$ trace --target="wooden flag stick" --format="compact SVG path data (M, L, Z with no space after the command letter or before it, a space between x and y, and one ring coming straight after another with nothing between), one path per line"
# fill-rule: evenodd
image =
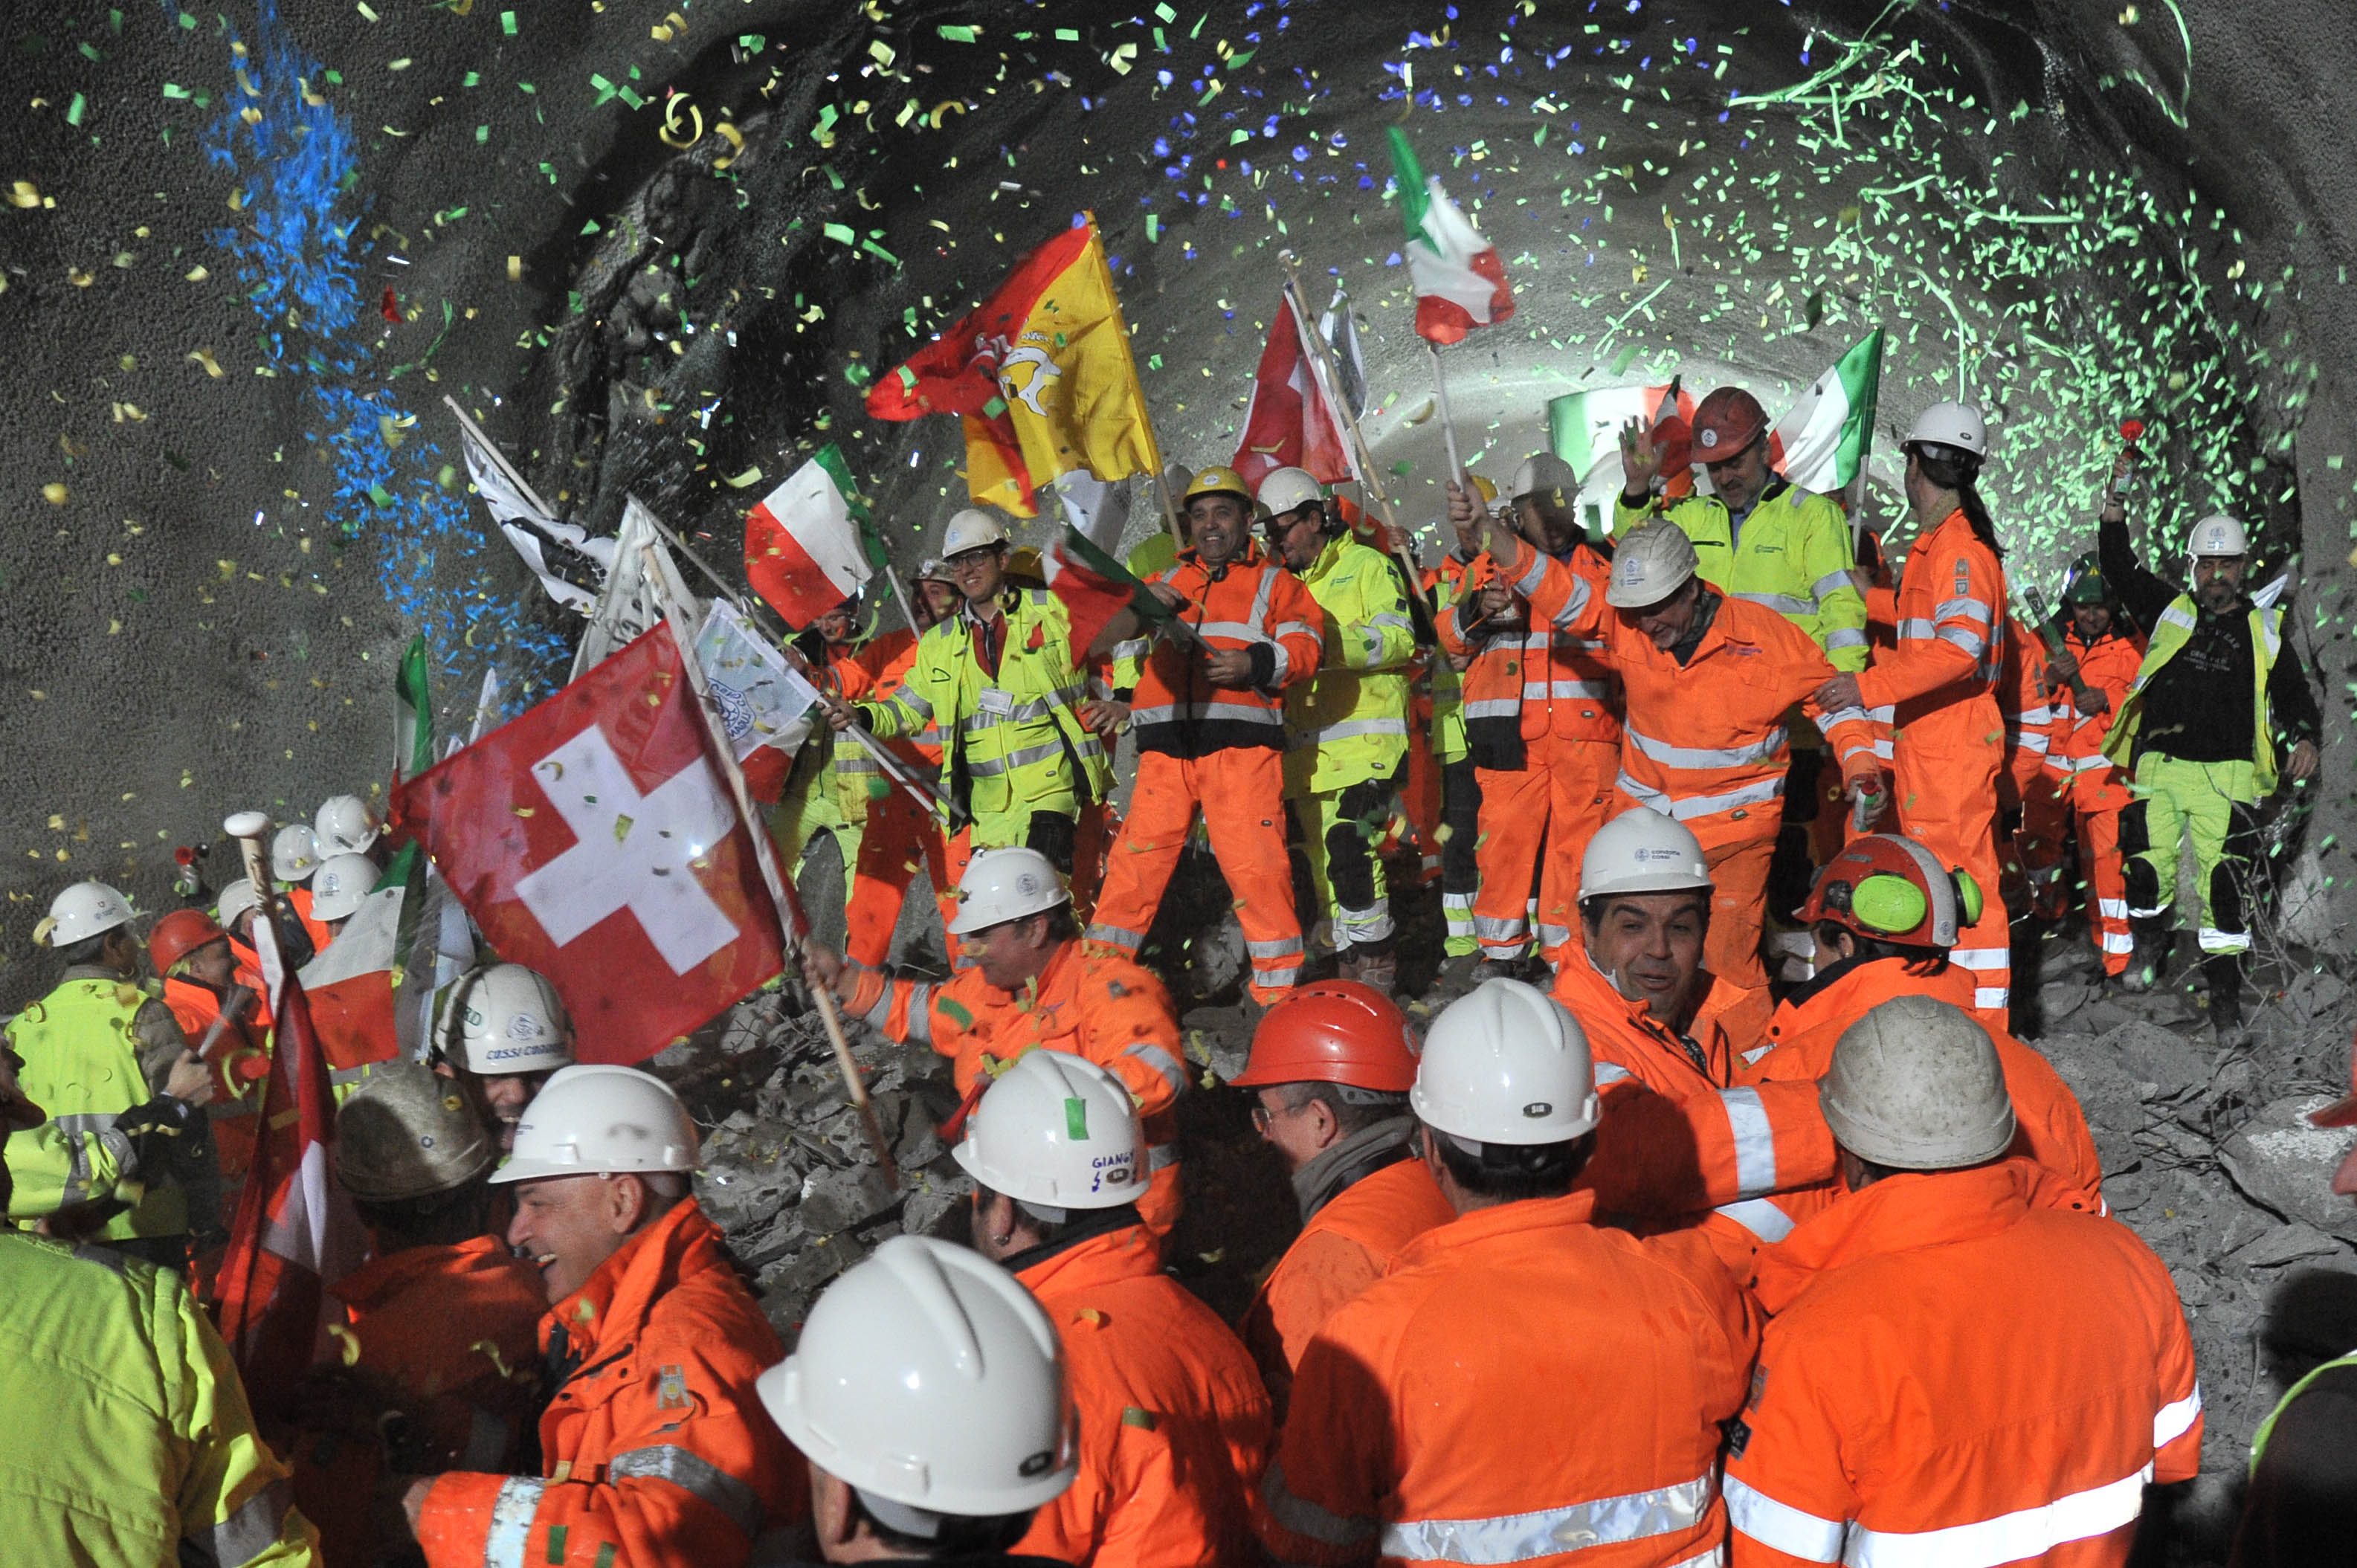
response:
M470 418L453 396L446 394L444 402L464 427L475 436L486 454L523 499L544 517L554 521L558 515L539 495L477 423Z
M1433 373L1437 409L1442 423L1451 470L1459 491L1469 490L1465 471L1459 455L1458 440L1449 406L1442 362L1437 345L1427 339L1426 345Z
M786 889L767 829L755 811L747 783L694 654L693 631L682 626L675 605L666 605L665 619L677 645L710 756L722 774L754 850L756 860L771 899L788 962L798 962L805 937L790 913L794 905ZM888 1182L897 1187L899 1175L859 1068L848 1044L837 1004L829 986L810 987L833 1048L835 1062L866 1137Z

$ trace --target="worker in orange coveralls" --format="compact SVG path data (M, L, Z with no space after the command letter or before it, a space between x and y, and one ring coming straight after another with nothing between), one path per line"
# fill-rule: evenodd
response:
M1013 1273L1044 1306L1061 1341L1080 1429L1080 1473L1072 1487L1040 1511L1015 1552L1083 1568L1180 1568L1254 1560L1248 1497L1264 1466L1272 1431L1268 1396L1244 1348L1226 1324L1163 1269L1161 1250L1135 1203L1145 1190L1146 1144L1125 1080L1091 1061L1056 1050L1033 1050L995 1080L969 1121L953 1156L974 1181L974 1246Z
M1109 855L1103 891L1086 938L1092 949L1133 959L1142 947L1200 809L1243 930L1252 965L1251 996L1264 1006L1284 994L1298 979L1304 953L1301 924L1294 903L1283 791L1284 692L1317 674L1322 656L1322 614L1306 585L1253 541L1255 499L1231 467L1199 472L1185 497L1194 542L1147 585L1189 629L1160 634L1134 678L1116 678L1129 691L1140 761L1128 811Z
M1825 736L1851 800L1878 792L1881 776L1869 720L1857 701L1828 706L1818 693L1830 680L1842 680L1817 644L1777 611L1713 588L1700 577L1694 542L1674 523L1656 519L1618 542L1605 591L1493 522L1486 545L1536 618L1597 643L1599 657L1621 680L1626 714L1614 812L1642 804L1686 825L1702 844L1714 885L1706 962L1726 989L1708 1004L1734 1040L1755 1038L1773 1008L1760 951L1768 875L1779 832L1788 752L1784 718L1795 702ZM1472 510L1453 496L1452 513L1467 548L1475 543Z
M959 911L949 930L972 963L946 983L889 979L811 941L804 946L804 973L812 985L829 985L846 1009L896 1040L920 1043L951 1058L963 1108L942 1131L952 1138L994 1079L1032 1049L1047 1046L1095 1062L1120 1076L1137 1101L1149 1139L1150 1189L1139 1197L1141 1211L1157 1234L1168 1233L1180 1208L1175 1106L1188 1081L1175 1013L1161 982L1127 958L1087 951L1076 938L1069 892L1053 866L1034 849L1010 848L976 853L958 889Z
M1983 417L1968 405L1940 403L1919 418L1907 441L1906 490L1917 530L1898 591L1898 647L1860 675L1842 674L1824 683L1815 695L1820 704L1863 703L1893 728L1897 827L1944 861L1964 868L1985 891L2000 886L2000 859L1996 837L1996 779L2004 761L2004 724L1996 695L2007 594L1993 523L1974 486L1987 448ZM2010 997L2010 925L2001 898L1989 896L1951 957L1975 975L1975 1012L1991 1029L2006 1026Z
M1755 1295L1770 1316L1745 1410L1729 1430L1724 1484L1734 1568L1827 1563L2127 1564L2149 1487L2189 1480L2200 1471L2202 1402L2190 1334L2169 1269L2131 1230L2110 1219L2040 1201L2040 1167L2004 1156L2017 1132L1996 1050L1968 1014L1927 997L1897 997L1872 1009L1843 1033L1823 1087L1825 1115L1839 1143L1848 1194L1760 1256Z
M800 1460L759 1405L755 1384L762 1369L782 1359L782 1348L688 1187L699 1144L694 1121L662 1081L629 1068L581 1064L557 1071L524 1113L511 1158L490 1179L516 1185L516 1213L506 1240L537 1266L549 1310L539 1329L553 1395L539 1423L542 1476L457 1470L408 1484L402 1503L430 1568L476 1568L482 1563L609 1563L638 1568L741 1568L764 1530L807 1516L808 1485Z
M343 1355L316 1369L295 1394L298 1434L291 1446L296 1501L320 1530L323 1558L331 1564L376 1563L381 1541L371 1504L382 1475L507 1470L522 1459L539 1401L538 1325L546 1306L537 1273L491 1231L489 1176L500 1156L496 1141L458 1086L419 1065L386 1064L356 1089L337 1113L336 1173L370 1229L372 1260L328 1287L350 1318L333 1336Z
M2140 667L2146 649L2092 559L2082 557L2064 593L2063 648L2048 663L2054 730L2046 760L2061 806L2054 837L2024 847L2044 918L2060 918L2067 910L2072 890L2062 883L2063 835L2075 822L2088 929L2106 976L2115 980L2126 973L2135 945L2129 922L2125 859L2120 845L2121 814L2134 800L2129 772L2104 755L2104 744Z

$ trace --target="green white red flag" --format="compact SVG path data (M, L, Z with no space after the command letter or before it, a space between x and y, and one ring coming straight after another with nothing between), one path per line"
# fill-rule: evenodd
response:
M1501 258L1446 192L1438 177L1426 176L1403 130L1394 125L1388 134L1407 241L1404 248L1416 297L1415 332L1431 342L1443 345L1460 341L1474 328L1511 318L1515 306Z
M804 628L857 592L886 562L868 525L868 509L857 495L847 465L836 446L829 443L762 499L746 520L745 566L749 583L791 628Z
M1770 435L1770 464L1799 489L1837 496L1849 490L1861 474L1869 451L1885 334L1878 327L1820 376L1777 424Z

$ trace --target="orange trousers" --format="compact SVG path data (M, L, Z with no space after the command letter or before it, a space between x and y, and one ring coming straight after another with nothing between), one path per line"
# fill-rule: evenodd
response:
M1143 944L1200 810L1214 853L1232 894L1252 962L1252 996L1266 1004L1285 995L1298 979L1304 951L1301 926L1294 903L1286 833L1281 753L1267 747L1229 747L1195 760L1143 753L1126 817L1107 858L1103 887L1087 935L1092 946L1134 958Z
M2035 912L2044 918L2058 918L2067 912L2074 889L2064 885L2061 873L2066 834L2075 828L2087 928L2108 975L2124 974L2134 946L2127 916L2126 865L2120 848L2121 814L2128 799L2125 791L2093 782L2076 786L2058 780L2050 822L2033 840L2026 815L2021 855L2037 894ZM2090 779L2104 770L2090 770Z
M897 789L870 801L846 911L846 954L869 968L882 968L888 961L891 940L915 871L921 864L929 873L945 925L956 910L955 879L948 865L943 838L933 815L917 805L903 789Z
M1763 1036L1775 1007L1760 950L1766 913L1767 885L1781 823L1773 820L1760 832L1758 813L1740 825L1754 830L1749 836L1720 842L1704 836L1704 854L1713 880L1710 921L1706 940L1705 966L1723 983L1712 992L1706 1015L1719 1021L1735 1050L1746 1050Z
M1523 956L1529 939L1528 908L1535 872L1537 883L1539 946L1550 963L1577 938L1577 901L1581 862L1587 842L1611 815L1620 754L1617 745L1546 736L1525 741L1525 767L1512 771L1476 768L1480 794L1478 859L1480 877L1473 906L1474 927L1486 960L1512 962Z
M1975 973L1975 1013L1991 1028L2005 1028L2009 1011L2010 929L2001 890L2002 864L1996 839L1997 777L2002 766L2003 733L1992 702L1961 703L1916 718L1898 728L1894 747L1895 800L1900 830L1971 875L1981 890L1982 916L1962 933L1950 961Z

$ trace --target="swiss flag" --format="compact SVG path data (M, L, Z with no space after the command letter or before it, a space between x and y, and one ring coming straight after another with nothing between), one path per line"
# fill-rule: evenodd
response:
M1231 467L1254 489L1275 469L1299 467L1323 484L1339 484L1352 478L1339 417L1325 396L1311 366L1302 324L1294 313L1289 297L1282 295L1256 372L1242 437Z
M502 960L530 966L550 978L573 1017L581 1060L628 1064L644 1060L782 972L780 925L753 845L714 760L677 639L668 622L660 624L527 713L401 788L402 806L436 866Z

